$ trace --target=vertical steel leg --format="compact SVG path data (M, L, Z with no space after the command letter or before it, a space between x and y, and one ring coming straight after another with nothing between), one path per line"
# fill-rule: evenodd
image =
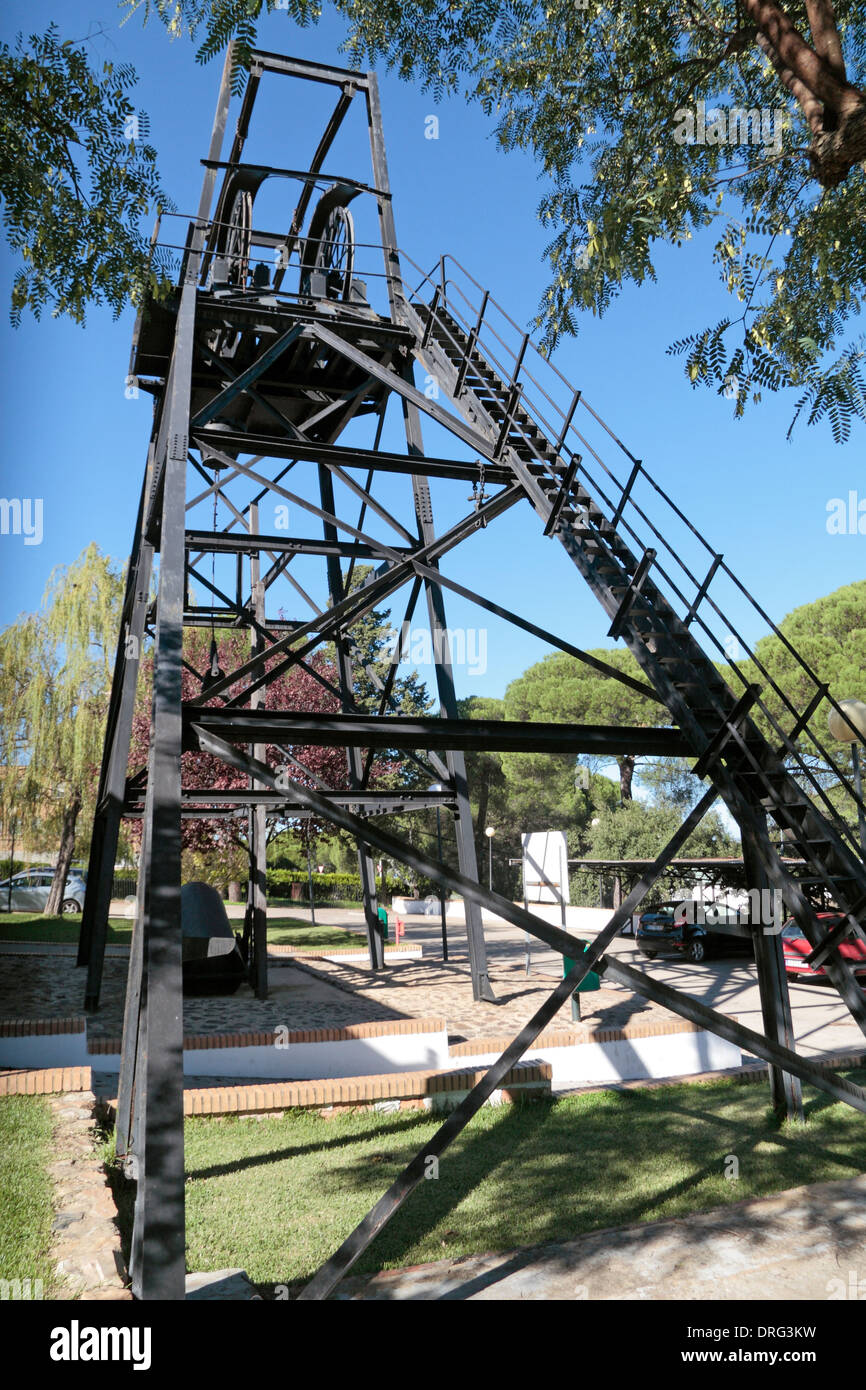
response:
M88 967L85 995L85 1010L98 1008L100 992L113 878L130 746L137 680L151 578L153 550L142 534L145 507L150 488L150 465L146 473L140 501L134 546L128 572L121 627L116 654L103 759L91 847L77 963Z
M358 840L358 862L371 968L375 971L384 968L384 929L379 919L374 867L371 855L366 845ZM334 635L342 703L345 711L354 708L354 684L352 663L345 638L339 632ZM334 605L344 598L343 582L339 556L329 555L326 562L330 600ZM321 463L318 468L321 503L323 510L336 514L332 475ZM350 786L355 790L363 787L363 765L360 748L351 747L346 750ZM332 523L323 522L324 534L327 540L338 540L337 530Z
M787 979L780 935L767 932L767 922L752 922L752 936L756 961L764 1031L767 1038L792 1051L796 1049ZM800 1121L804 1118L801 1080L772 1063L769 1068L771 1099L777 1115ZM748 832L741 839L748 887L755 890L758 902L763 903L766 899L769 882L756 849ZM755 812L769 843L766 819L755 807Z
M140 1126L135 1224L138 1256L133 1276L133 1290L140 1298L183 1299L185 1274L183 1126L183 1020L180 888L181 878L181 667L184 570L185 430L171 431L165 478L155 670L152 768L146 811L146 833L150 850L150 868L144 891L142 1008L145 1037L140 1036L137 1076L145 1081L136 1098L136 1116ZM173 406L186 410L189 394L188 381L177 383Z
M266 811L264 806L255 806L249 809L248 822L250 849L250 879L248 889L248 909L251 915L251 931L253 978L256 995L260 1000L268 997L267 950L266 843L267 839ZM265 606L264 587L260 578L260 554L256 551L250 556L251 599L253 615L260 626L264 625ZM257 503L250 505L249 528L251 534L259 534L259 509ZM258 629L252 628L251 654L255 655L265 645ZM265 689L261 688L253 693L249 706L254 709L261 708L265 702ZM253 756L263 762L266 758L266 746L256 744L250 750ZM261 785L251 778L250 784L253 789Z
M425 585L438 691L441 711L446 718L457 718L457 706L441 586L425 579ZM460 751L447 754L447 763L456 794L455 827L459 867L462 873L478 882L478 870L464 754ZM496 1001L490 984L481 910L476 902L465 901L464 906L474 999L490 1002ZM431 499L427 480L413 475L412 484L419 530L424 544L429 544L435 537ZM423 442L418 411L413 404L402 398L405 432L409 454L423 456ZM412 385L412 369L410 364L405 370L405 379Z
M144 888L149 872L149 848L147 838L148 816L146 810L142 825L142 840L140 849L136 914L134 921L126 990L118 1092L118 1103L115 1127L117 1155L124 1156L134 1153L132 1126L134 1107L138 1040L140 1028L143 963L143 938Z

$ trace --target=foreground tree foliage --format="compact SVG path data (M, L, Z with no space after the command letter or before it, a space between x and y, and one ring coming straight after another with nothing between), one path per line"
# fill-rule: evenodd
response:
M347 61L359 66L382 62L435 94L462 93L492 117L501 147L531 151L547 183L537 212L552 235L546 252L552 275L535 320L547 350L578 330L581 311L602 315L626 283L654 280L658 244L680 245L700 234L733 307L715 322L688 326L668 350L684 357L687 380L729 398L738 417L766 391L797 390L793 422L827 420L837 441L848 439L854 419L866 419L865 336L856 329L866 281L866 0L718 0L688 0L669 7L605 6L594 0L330 0L347 24ZM143 113L136 113L127 94L136 77L130 65L91 70L87 50L51 26L45 34L0 47L0 188L7 239L23 259L13 289L13 321L27 308L83 319L87 302L109 303L115 311L168 288L161 260L151 260L139 220L151 206L166 206ZM302 27L317 22L324 7L316 0L120 0L128 18L158 16L172 36L195 36L199 61L208 61L235 40L235 89L240 91L258 20L272 13Z
M159 186L155 149L147 143L148 117L136 111L127 94L137 79L131 66L105 63L98 72L91 69L87 49L61 37L53 24L44 35L19 36L14 47L0 42L0 198L8 243L22 257L12 290L12 321L16 324L27 307L39 318L45 309L83 323L87 305L107 303L117 316L129 301L139 305L147 291L166 289L159 272L159 259L151 265L149 237L142 232L142 219L155 205L169 205Z
M863 366L866 337L853 331L866 285L866 176L866 4L858 0L741 0L689 0L669 6L605 5L596 0L332 0L350 27L346 50L357 65L382 62L438 95L462 92L493 117L501 146L531 151L547 180L538 214L552 233L547 251L552 277L537 316L547 349L578 329L581 310L603 314L625 283L655 279L654 248L659 242L677 246L712 227L712 259L734 307L718 321L686 332L668 351L684 356L688 379L731 399L738 416L765 391L798 388L794 418L828 419L837 442L847 438L854 418L866 419ZM256 39L256 19L275 11L302 25L318 20L322 7L313 0L124 0L133 13L158 15L174 36L187 33L199 39L198 59L206 62L235 38L239 71Z

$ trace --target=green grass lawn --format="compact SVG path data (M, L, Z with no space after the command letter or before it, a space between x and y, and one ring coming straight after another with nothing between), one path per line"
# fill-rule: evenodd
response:
M364 933L344 929L337 926L319 925L313 926L308 922L287 917L285 918L268 918L268 940L273 944L310 948L338 946L366 946L366 937Z
M768 1087L721 1081L618 1093L607 1092L482 1111L440 1160L440 1178L423 1181L353 1271L359 1273L573 1237L598 1229L680 1216L810 1183L852 1176L866 1170L866 1128L860 1113L807 1088L807 1126L778 1124L768 1110ZM280 1118L189 1119L186 1126L188 1268L195 1271L241 1266L259 1284L287 1284L306 1279L339 1245L439 1125L425 1114L359 1112L330 1121L300 1110ZM739 1159L739 1180L724 1177L729 1154ZM850 1073L862 1085L866 1071Z
M342 909L358 911L363 911L363 902L359 900L328 899L314 902L316 913L326 913L330 909ZM309 911L309 904L308 900L296 901L288 899L270 898L270 904L274 907L301 907Z
M42 942L78 945L81 915L50 916L22 912L0 914L0 942ZM332 926L316 925L286 916L270 918L268 924L268 936L271 943L311 948L337 946L363 946L366 942L365 934ZM114 944L131 944L132 920L128 918L111 918L109 922L108 941ZM242 927L241 919L232 923L234 930L240 931Z
M0 917L0 942L44 942L77 945L80 933L81 919L80 913L52 916L22 912L4 913ZM128 945L131 940L132 920L125 918L110 918L107 940L112 943Z
M50 1247L53 1216L53 1186L46 1167L51 1157L52 1120L48 1104L41 1096L9 1096L0 1099L0 1281L26 1280L43 1282L41 1296L48 1299L57 1293L53 1267L47 1253Z

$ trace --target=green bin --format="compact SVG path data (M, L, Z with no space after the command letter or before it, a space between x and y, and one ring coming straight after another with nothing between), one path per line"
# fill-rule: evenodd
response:
M594 971L590 969L576 987L571 997L572 1005L572 1016L577 1021L581 1019L579 994L583 992L590 992L600 989L600 976ZM563 979L567 976L576 962L573 958L563 956ZM585 953L589 946L589 943L578 938L576 944L581 945Z

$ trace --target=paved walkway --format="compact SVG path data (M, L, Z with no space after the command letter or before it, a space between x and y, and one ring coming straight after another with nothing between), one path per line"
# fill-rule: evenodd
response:
M524 974L526 940L524 932L498 919L485 919L485 932L496 1005L477 1004L472 1000L465 927L462 922L448 921L449 963L443 963L439 917L406 917L406 942L423 945L423 962L392 963L383 975L374 976L361 961L332 964L319 960L303 968L285 965L286 957L272 957L271 998L263 1003L245 986L228 999L185 1001L185 1028L193 1032L313 1028L402 1017L445 1016L453 1040L516 1033L561 976L561 957L537 941L532 943L531 975ZM0 1018L82 1013L84 972L70 967L74 947L44 945L24 954L24 945L0 945ZM611 953L761 1032L762 1018L754 964L748 961L712 960L697 966L677 961L647 961L637 955L633 941L628 937L613 942ZM835 990L825 985L792 981L790 991L798 1050L805 1055L832 1055L862 1044L862 1035ZM598 992L581 996L585 1022L618 1026L630 1020L669 1016L656 1006L607 983ZM108 950L104 1004L90 1022L94 1036L119 1034L128 949L115 945ZM321 905L315 912L318 924L363 931L363 912ZM309 909L292 906L291 910L274 908L268 915L310 921ZM570 1005L565 1005L554 1025L563 1029L571 1025Z
M319 959L290 963L278 956L270 961L268 999L259 1001L246 983L229 997L184 997L184 1028L187 1033L292 1030L344 1027L352 1024L410 1018L445 1018L451 1042L516 1034L550 993L554 979L538 972L527 978L519 961L505 962L490 969L496 1004L474 1002L468 961L396 961L380 976L362 965L338 964ZM72 968L69 956L53 952L6 958L0 973L0 1018L37 1018L81 1015L85 971ZM583 1018L590 1025L620 1026L631 1020L669 1017L665 1011L630 994L620 986L607 986L584 997ZM100 1009L89 1017L88 1027L91 1037L120 1037L128 960L108 956L105 961ZM568 1001L549 1028L570 1031L574 1026Z
M498 1254L443 1261L343 1281L334 1296L338 1299L374 1301L633 1300L777 1301L862 1299L866 1294L866 1175L851 1179L797 1188L780 1194L674 1220L609 1229L569 1241ZM784 1317L785 1323L809 1322L807 1315Z
M322 960L311 963L318 975L328 982L388 1011L384 1016L446 1017L451 1042L516 1034L548 997L560 976L536 970L527 978L521 958L491 960L490 979L497 1000L493 1004L473 1000L468 961L451 959L447 964L435 959L395 962L382 974L373 974L362 965ZM582 1021L596 1027L620 1027L635 1021L645 1022L671 1018L669 1012L618 985L604 985L598 990L581 996ZM570 1001L566 1001L546 1031L569 1031L574 1029Z

